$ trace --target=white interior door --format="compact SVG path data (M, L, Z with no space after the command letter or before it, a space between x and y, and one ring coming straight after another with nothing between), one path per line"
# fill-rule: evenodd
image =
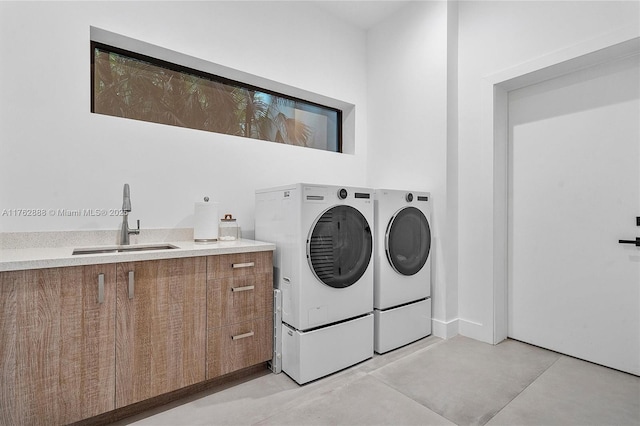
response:
M596 66L510 92L509 97L509 230L508 327L509 337L634 374L640 375L640 248L630 244L620 244L617 240L632 240L640 236L640 227L635 224L640 214L640 56L633 56Z

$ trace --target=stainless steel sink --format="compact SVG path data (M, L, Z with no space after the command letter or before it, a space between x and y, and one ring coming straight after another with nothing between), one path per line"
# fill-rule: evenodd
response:
M78 248L73 250L72 255L100 254L133 252L163 250L176 249L180 247L169 244L156 244L152 245L142 245L120 246L112 246L89 248Z

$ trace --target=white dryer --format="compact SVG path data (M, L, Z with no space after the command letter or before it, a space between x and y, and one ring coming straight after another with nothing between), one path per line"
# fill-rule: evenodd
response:
M329 374L369 358L373 355L373 190L360 188L298 183L292 185L256 191L255 239L276 243L274 262L274 286L282 292L282 370L301 384Z
M375 193L375 207L374 294L375 338L374 348L376 352L383 353L414 341L431 334L431 301L430 297L431 281L431 228L430 224L431 208L430 192L377 189Z

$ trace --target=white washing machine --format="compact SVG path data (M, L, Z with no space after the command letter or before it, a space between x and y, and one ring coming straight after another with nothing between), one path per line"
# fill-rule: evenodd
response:
M374 199L375 222L374 279L374 308L375 325L374 350L378 353L383 353L407 344L431 334L431 228L430 224L431 210L431 198L428 192L376 189Z
M256 191L255 239L276 243L274 259L274 286L281 291L282 307L282 370L301 384L324 376L369 358L373 355L373 225L374 221L373 189L297 183L292 185Z

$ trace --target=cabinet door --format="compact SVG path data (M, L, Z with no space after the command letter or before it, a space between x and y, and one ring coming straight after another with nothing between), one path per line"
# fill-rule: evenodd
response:
M117 294L116 367L116 408L121 407L205 380L206 277L206 258L191 258L123 263L117 265Z
M272 251L212 256L208 258L207 278L207 380L212 378L269 360L272 353L273 276L272 263Z
M115 377L115 265L94 265L92 266L5 272L0 274L0 366L2 373L0 384L0 424L67 424L114 409Z

